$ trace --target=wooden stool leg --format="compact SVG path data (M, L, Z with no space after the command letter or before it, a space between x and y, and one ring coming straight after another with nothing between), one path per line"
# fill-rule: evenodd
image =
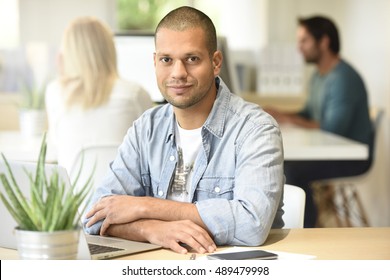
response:
M354 226L354 220L355 222L355 226L360 226L362 225L368 227L368 221L362 204L357 191L355 185L351 184L343 184L338 186L339 189L342 196L343 201L342 205L345 215L344 219L345 223L345 226L352 227ZM356 219L357 221L358 224L356 224Z
M313 191L314 200L317 206L318 212L316 227L338 227L369 226L369 224L355 185L351 184L338 184L340 185L315 183L312 187Z
M354 202L355 202L357 210L357 216L359 220L363 226L368 227L369 225L367 217L362 203L359 196L355 185L351 184L350 185L352 200Z
M350 227L352 227L350 212L350 209L348 196L347 196L345 187L342 184L339 189L341 194L342 200L342 207L344 211L344 216L345 226Z
M336 193L335 192L335 186L331 184L322 185L320 184L313 184L313 191L315 202L317 206L318 212L317 222L316 227L342 227L343 223L339 216L338 208L335 202Z

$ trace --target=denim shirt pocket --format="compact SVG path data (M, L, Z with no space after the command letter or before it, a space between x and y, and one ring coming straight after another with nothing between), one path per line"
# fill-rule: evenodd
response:
M142 182L143 187L144 187L146 197L147 196L154 196L153 193L152 184L152 180L150 174L151 173L146 173L148 174L141 174Z
M141 175L142 181L143 186L145 191L145 196L157 197L161 198L165 198L165 193L164 188L161 187L161 182L153 178L153 177L150 173L146 173Z
M234 177L228 178L209 178L205 177L207 178L202 178L199 182L194 195L194 201L200 201L208 199L216 198L220 198L229 200L233 200Z

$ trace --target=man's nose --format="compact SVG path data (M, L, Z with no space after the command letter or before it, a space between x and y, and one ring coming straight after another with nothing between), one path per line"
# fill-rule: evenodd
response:
M185 64L180 60L176 60L174 64L172 70L172 78L178 79L182 79L187 77L187 70Z

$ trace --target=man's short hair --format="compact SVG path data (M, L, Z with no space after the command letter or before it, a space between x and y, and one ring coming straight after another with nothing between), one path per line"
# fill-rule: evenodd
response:
M211 58L217 49L217 41L216 30L214 25L212 21L207 15L200 11L194 8L186 6L182 6L169 12L158 24L155 31L156 36L160 28L165 28L177 31L183 31L187 29L194 28L200 28L204 31L205 35L206 43L208 51Z
M315 17L303 18L299 18L298 21L299 25L305 27L310 34L314 37L317 42L323 38L324 36L328 36L330 42L329 46L331 51L335 54L338 54L340 50L340 43L338 31L336 26L333 21L328 18L321 16L313 16Z

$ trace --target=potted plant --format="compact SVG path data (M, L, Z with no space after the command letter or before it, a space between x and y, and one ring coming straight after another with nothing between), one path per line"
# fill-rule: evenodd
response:
M21 100L21 104L19 114L19 119L20 129L23 135L30 136L35 136L40 135L46 130L47 122L45 107L45 99L44 92L46 87L46 83L39 87L35 84L29 85L25 83L21 88L22 97Z
M79 211L91 188L92 173L88 179L83 188L79 188L76 193L75 186L82 170L81 166L74 182L67 189L66 182L59 175L58 170L53 172L48 178L45 171L45 159L47 146L45 133L43 138L35 175L25 171L30 181L30 199L26 198L26 194L22 193L21 189L18 185L11 169L9 163L3 154L1 155L6 166L7 174L1 173L0 178L4 187L5 193L0 192L0 198L18 225L15 231L19 256L23 259L72 259L77 257L78 242L80 230L79 223L80 216L83 211Z

